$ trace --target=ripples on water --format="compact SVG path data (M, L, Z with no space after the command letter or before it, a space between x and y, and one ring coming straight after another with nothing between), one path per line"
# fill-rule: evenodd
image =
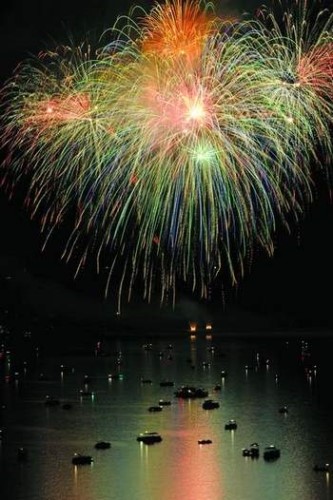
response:
M331 340L227 340L218 336L208 339L198 336L195 341L185 334L185 338L150 339L151 349L142 348L147 339L104 340L101 345L104 355L94 355L95 340L87 351L69 354L50 352L43 356L33 349L26 367L16 354L4 354L0 362L3 407L1 411L3 435L0 445L1 467L0 500L256 500L317 500L333 498L333 426ZM221 403L218 409L202 410L202 399L186 400L174 398L176 387L186 384L208 389L210 398ZM137 435L145 430L160 432L163 442L148 446L136 441ZM263 458L263 448L274 443L281 451L281 458L267 463ZM75 452L93 456L93 466L73 466L71 460ZM244 458L241 450L254 442L260 443L260 459ZM313 466L332 462L332 473L314 472ZM148 407L157 405L160 399L172 401L159 412L149 412ZM93 446L100 440L111 441L111 449L97 451ZM229 419L236 419L238 426L236 431L225 431L224 426ZM28 449L27 461L18 461L17 450L20 446ZM45 406L46 394L59 400L60 406ZM160 387L162 380L174 381L175 387ZM199 439L210 439L213 444L199 445ZM80 396L80 390L92 392L91 396ZM289 413L279 413L279 408L286 405ZM62 403L70 403L72 408L64 411ZM88 385L84 384L84 375L89 375ZM120 378L110 378L109 374L120 374ZM221 377L221 370L227 371L227 377ZM142 383L142 379L150 379L152 383ZM220 385L222 390L214 391L215 385Z

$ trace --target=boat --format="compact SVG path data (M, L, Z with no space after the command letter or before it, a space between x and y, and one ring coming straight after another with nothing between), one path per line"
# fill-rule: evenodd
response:
M288 407L286 406L282 406L284 407L280 407L278 411L279 413L283 414L287 414L288 412Z
M75 454L73 458L72 459L72 464L75 465L87 465L92 464L93 460L94 459L90 456L86 455Z
M121 380L123 377L123 375L119 373L112 373L108 374L108 379L111 380Z
M152 380L151 379L147 379L141 378L141 383L144 384L152 384Z
M233 430L237 429L237 424L235 420L232 419L228 421L225 425L225 430Z
M257 443L254 443L250 444L249 448L243 448L242 450L242 454L244 457L259 458L259 444Z
M201 445L211 444L212 442L212 440L208 439L201 439L203 440L198 440L198 444Z
M160 399L162 400L159 400L159 406L169 406L171 405L171 401L164 400Z
M138 438L137 436L137 441L139 442L143 442L144 444L148 444L148 445L160 442L162 441L162 438L159 433L155 432L150 432L146 431L146 432L139 434Z
M164 380L160 382L160 386L163 387L172 387L174 386L174 382L169 380Z
M208 396L208 391L205 390L201 388L197 388L192 386L182 386L175 391L175 396L183 399L187 399L204 398Z
M271 446L265 447L263 456L265 460L269 461L270 460L274 460L280 457L280 450L273 445L269 445Z
M329 472L329 464L325 464L320 466L319 465L315 465L313 468L314 471L317 472Z
M28 457L28 453L26 448L20 447L17 451L17 457L18 461L26 461Z
M59 400L54 398L50 396L46 396L45 398L44 405L48 407L53 407L61 405Z
M216 401L208 399L207 401L206 399L202 405L202 408L206 410L216 409L219 408L220 405L219 405L218 401Z
M105 449L109 449L111 446L110 442L100 441L96 443L95 446L96 449L104 450Z
M151 412L158 412L162 411L162 406L158 405L160 406L152 406L148 408L148 411Z

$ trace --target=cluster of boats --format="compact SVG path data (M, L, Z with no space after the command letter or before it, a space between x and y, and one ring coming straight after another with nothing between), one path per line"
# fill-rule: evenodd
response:
M208 395L208 391L202 388L197 388L193 386L184 385L186 386L182 386L175 391L174 395L179 398L186 399L206 398Z
M269 461L275 460L279 458L281 453L280 454L280 449L279 449L274 445L272 444L264 448L264 451L263 456L264 460ZM259 458L260 454L260 450L259 445L258 443L253 443L247 448L243 448L242 453L243 457Z

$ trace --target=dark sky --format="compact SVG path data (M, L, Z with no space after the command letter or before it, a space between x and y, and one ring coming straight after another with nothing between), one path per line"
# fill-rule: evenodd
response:
M116 1L94 0L94 2L80 2L76 0L66 0L53 1L34 0L25 2L21 0L11 0L2 4L0 8L1 14L1 22L0 26L1 36L1 47L2 73L10 71L15 64L30 53L36 53L40 50L53 44L53 40L64 43L68 41L68 37L71 33L81 41L86 39L88 32L98 35L115 20L117 12L126 13L130 5L128 0Z
M211 306L203 303L184 291L180 293L176 310L146 307L137 299L124 309L128 322L146 321L147 315L151 318L151 323L167 319L184 322L194 316L203 321L214 317L217 322L237 328L304 327L332 327L332 291L333 275L332 254L333 206L329 199L328 189L320 174L314 203L308 208L303 220L297 225L293 224L289 235L284 229L277 230L275 257L269 258L259 252L255 252L253 267L240 282L237 290L225 285L224 306L219 295ZM51 247L44 254L40 254L41 240L36 222L31 222L17 199L8 201L5 195L0 193L0 232L2 244L0 250L0 277L12 276L11 280L1 279L0 296L9 307L17 309L21 307L50 316L62 315L72 319L113 321L115 315L116 305L111 298L107 303L102 301L103 289L102 282L90 273L73 283L72 268L59 261L59 249ZM47 1L43 0L26 2L20 0L1 5L0 30L1 83L10 75L18 62L30 54L54 44L54 40L65 44L70 34L78 41L91 37L96 37L114 21L118 13L126 13L132 4L129 0L84 2L76 0ZM230 2L223 3L222 10L240 11L245 8L250 11L257 3ZM146 1L147 6L153 3Z

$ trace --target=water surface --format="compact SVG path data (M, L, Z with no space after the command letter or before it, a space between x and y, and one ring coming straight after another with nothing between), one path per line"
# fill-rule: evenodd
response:
M27 342L27 366L12 352L1 359L3 440L0 445L1 469L0 499L5 500L254 500L261 498L272 500L317 500L333 498L332 478L329 473L313 471L313 466L333 461L333 409L330 383L332 343L331 339L317 340L225 339L219 335L207 340L204 334L192 340L186 335L180 339L173 336L153 340L145 338L104 340L101 345L104 355L95 355L95 340L83 351L66 352L66 346L43 353ZM177 399L174 395L175 388L187 384L208 389L210 398L221 403L218 409L202 410L202 399L187 400ZM164 440L160 443L149 446L136 442L136 436L146 430L159 432ZM281 451L281 458L267 463L263 458L263 448L274 443ZM73 466L71 460L75 452L93 456L93 466ZM261 451L259 459L244 458L241 450L254 442L259 443ZM170 400L171 404L158 413L150 413L147 408L157 405L160 399ZM111 450L96 450L93 446L100 440L111 441ZM60 406L47 407L44 402L46 394L59 400ZM236 431L225 431L224 426L229 419L236 419L238 426ZM27 461L18 461L17 450L20 446L26 448L28 453ZM174 381L175 387L160 387L162 380ZM211 439L212 445L198 445L199 439ZM61 405L66 402L73 404L71 410L64 410ZM80 396L80 389L92 392L92 396ZM289 409L286 415L278 411L284 404ZM120 374L120 379L110 379L109 374ZM84 386L84 375L89 375L89 384ZM142 345L148 342L153 344L147 351ZM221 377L221 370L228 372L226 378ZM142 383L142 379L150 379L152 384ZM218 383L222 390L213 390Z

